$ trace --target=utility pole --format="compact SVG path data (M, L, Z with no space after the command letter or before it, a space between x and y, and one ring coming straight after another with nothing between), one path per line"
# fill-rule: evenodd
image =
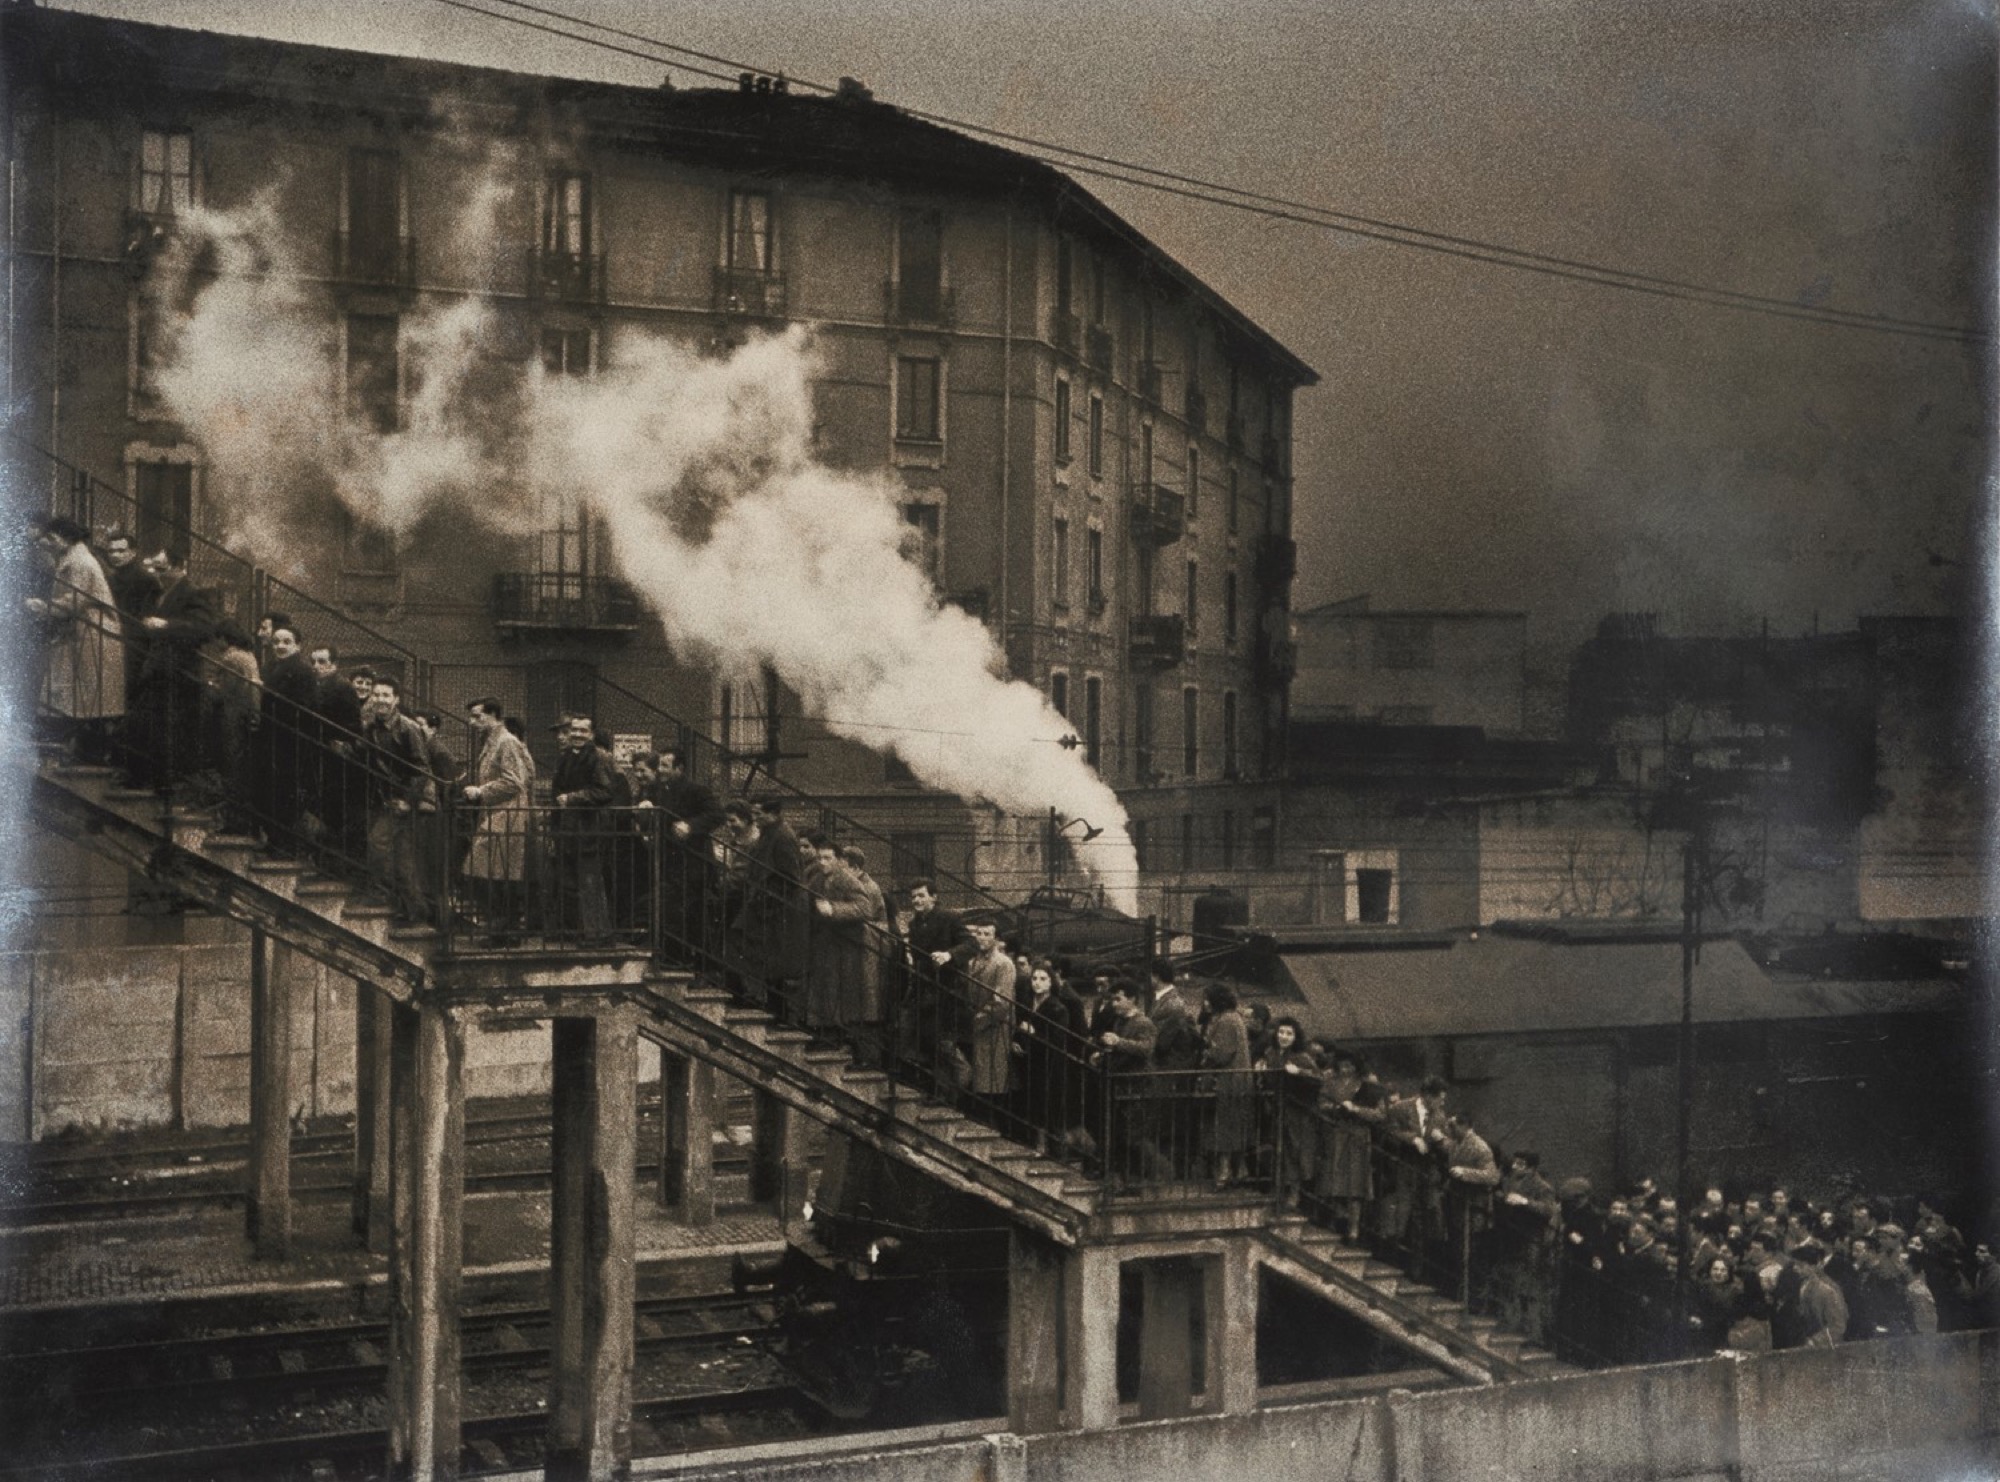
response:
M1043 947L1046 953L1053 954L1055 933L1055 893L1057 877L1057 849L1062 826L1058 810L1053 805L1048 809L1047 834L1045 853L1046 880L1045 909L1047 924L1047 937Z
M1706 845L1703 821L1697 811L1683 846L1683 881L1681 951L1681 1013L1678 1042L1678 1084L1676 1194L1680 1216L1680 1236L1677 1253L1677 1305L1681 1326L1685 1327L1692 1235L1691 1216L1694 1205L1690 1183L1690 1155L1694 1097L1695 1045L1694 1018L1694 975L1699 953Z

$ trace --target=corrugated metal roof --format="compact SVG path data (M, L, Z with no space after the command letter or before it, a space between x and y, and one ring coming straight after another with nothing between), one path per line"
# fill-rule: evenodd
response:
M1337 1041L1643 1027L1678 1024L1681 1010L1681 951L1675 943L1560 943L1485 935L1438 951L1283 954L1280 960L1307 1005L1300 1017L1311 1033L1331 1035ZM1774 976L1763 970L1737 942L1707 942L1695 969L1695 1011L1697 1022L1742 1022L1936 1010L1958 1002L1965 991L1948 981L1864 982Z

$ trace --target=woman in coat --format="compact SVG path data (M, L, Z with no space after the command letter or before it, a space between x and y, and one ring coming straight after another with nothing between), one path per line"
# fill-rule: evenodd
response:
M1256 1089L1253 1077L1244 1073L1251 1070L1248 1030L1233 992L1220 984L1209 986L1205 996L1208 1019L1206 1041L1200 1063L1202 1070L1215 1072L1214 1109L1207 1149L1212 1154L1215 1184L1218 1191L1247 1174L1249 1154L1254 1142Z
M1302 1027L1294 1017L1279 1018L1270 1028L1268 1045L1256 1066L1267 1075L1269 1094L1275 1097L1280 1111L1275 1129L1280 1143L1277 1173L1281 1181L1279 1187L1287 1199L1309 1187L1315 1160L1317 1132L1315 1110L1322 1079L1319 1063L1305 1042Z
M44 622L47 639L45 679L40 700L46 714L58 719L62 739L73 741L79 761L101 763L111 759L111 727L125 712L125 641L109 580L88 545L85 529L65 516L43 519L35 539L55 570L47 598L27 598L27 611Z
M503 724L500 701L488 697L470 703L470 724L478 740L478 751L461 798L479 808L464 866L465 877L472 882L482 921L497 942L504 945L519 930L525 893L523 886L528 864L534 762L524 743Z
M1043 959L1030 968L1028 1000L1021 1008L1016 1031L1016 1049L1021 1058L1021 1119L1036 1132L1045 1147L1060 1147L1083 1120L1081 1071L1087 1049L1086 1025L1081 1001L1063 984L1052 963Z
M1331 1072L1321 1084L1315 1120L1316 1137L1311 1192L1314 1217L1341 1226L1350 1237L1358 1235L1361 1210L1374 1197L1372 1129L1382 1121L1381 1086L1365 1078L1354 1056L1333 1052Z

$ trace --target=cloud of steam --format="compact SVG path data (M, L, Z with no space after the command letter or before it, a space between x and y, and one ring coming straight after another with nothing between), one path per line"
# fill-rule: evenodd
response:
M904 554L909 536L890 477L829 471L812 456L812 352L803 329L756 340L723 359L665 339L622 330L611 362L592 377L558 377L492 357L498 326L486 301L473 295L404 317L405 430L380 436L347 425L336 395L336 346L280 256L272 211L256 206L233 217L204 216L176 261L182 304L157 384L162 397L206 450L229 537L271 564L299 549L287 524L307 500L333 495L356 517L403 534L443 507L514 535L537 529L539 511L564 498L582 498L604 525L625 576L658 615L676 655L740 675L768 664L834 734L897 753L925 783L1014 813L1084 818L1105 832L1078 852L1120 908L1136 913L1137 864L1121 804L1080 755L1053 744L1071 729L1033 687L1003 678L1004 662L983 624L937 599L927 576ZM187 277L194 253L214 252L219 276Z

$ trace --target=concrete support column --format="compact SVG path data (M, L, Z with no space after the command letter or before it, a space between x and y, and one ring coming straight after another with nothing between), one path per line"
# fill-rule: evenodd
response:
M1257 1338L1259 1275L1248 1238L1230 1239L1217 1263L1210 1269L1206 1330L1208 1337L1208 1391L1224 1414L1251 1414L1258 1406Z
M383 1004L380 1011L390 1022L391 1249L389 1266L390 1354L388 1411L389 1476L397 1482L431 1482L460 1474L462 1383L459 1318L462 1277L464 1167L463 1025L444 1006Z
M246 1229L256 1258L283 1259L289 1254L291 1227L290 1168L290 1131L291 995L294 952L282 943L273 943L261 928L252 927L250 942L250 1136L245 1213Z
M637 1011L621 1005L591 1018L556 1018L553 1023L551 1284L553 1365L546 1477L564 1482L605 1482L630 1475L633 1348L635 1158L637 1145Z
M1198 1304L1203 1303L1204 1264L1184 1258L1156 1258L1140 1262L1142 1301L1140 1335L1139 1418L1146 1420L1179 1417L1192 1413L1194 1406L1195 1355L1193 1317Z
M804 1117L780 1099L759 1088L753 1092L753 1142L749 1197L774 1209L787 1233L801 1220L808 1184Z
M1084 1430L1114 1429L1120 1420L1117 1386L1117 1336L1120 1313L1120 1262L1115 1247L1093 1246L1067 1251L1064 1275L1064 1421L1068 1428Z
M716 1101L715 1072L707 1063L661 1049L662 1140L658 1195L660 1204L684 1224L697 1227L712 1223L715 1216L713 1157L713 1132Z
M389 1071L393 1003L371 983L355 979L355 1116L356 1136L351 1203L353 1232L370 1252L387 1253L390 1245L391 1079Z

